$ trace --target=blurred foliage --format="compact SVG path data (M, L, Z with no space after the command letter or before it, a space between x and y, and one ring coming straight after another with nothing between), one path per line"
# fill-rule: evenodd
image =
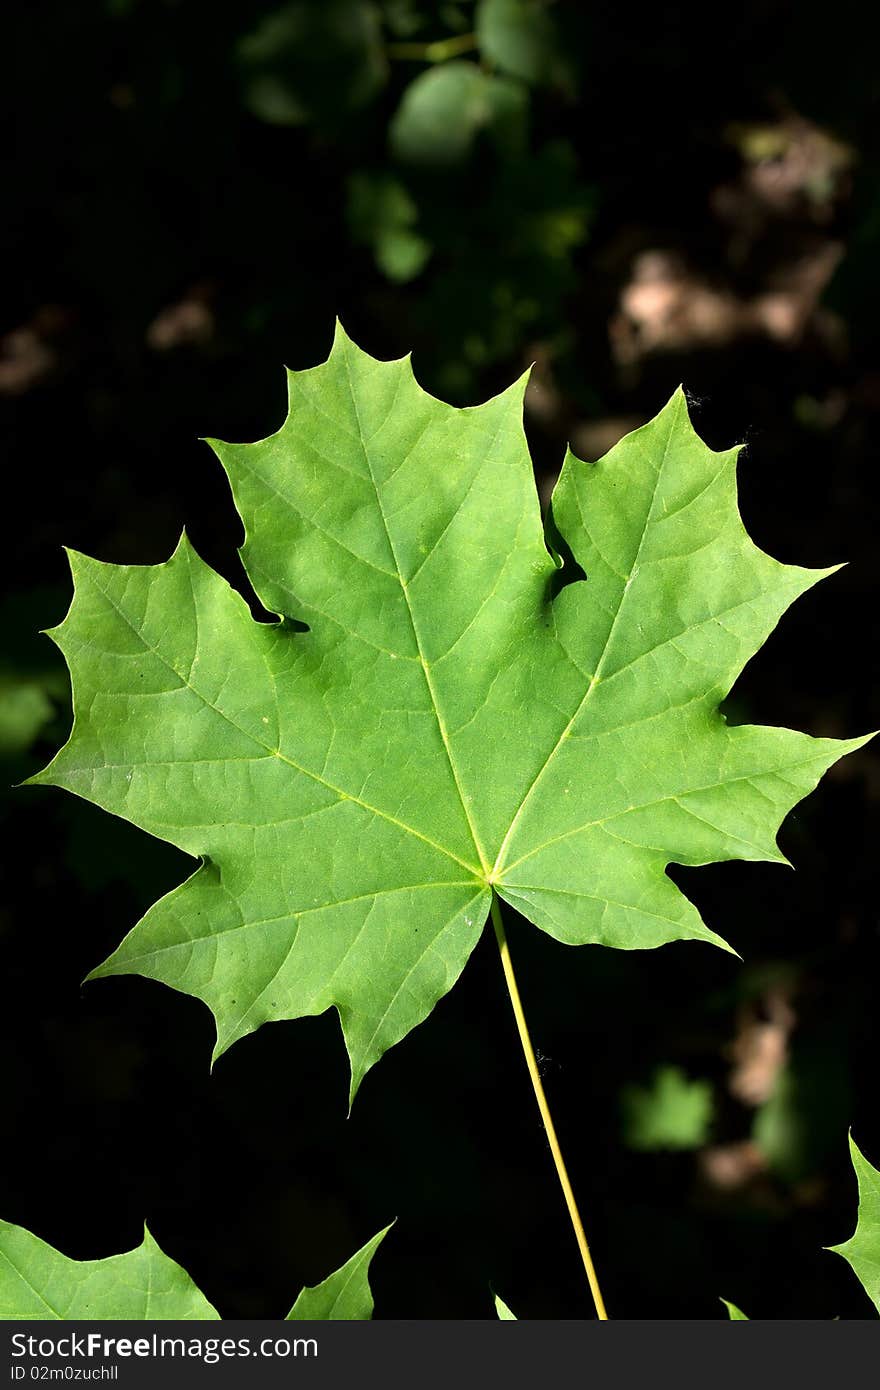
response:
M0 602L0 630L3 634L3 651L0 657L0 776L7 782L30 771L28 754L41 735L50 738L57 732L64 736L69 723L69 680L65 669L59 669L37 627L58 601L58 595L46 586L39 586L26 595Z
M418 209L403 184L393 175L383 172L371 177L365 172L352 174L348 189L348 217L354 243L368 245L373 249L378 267L390 281L406 282L418 275L431 255L431 244L414 229L418 216Z
M493 93L497 85L496 80L488 76L475 64L463 61L451 61L420 74L406 89L389 130L392 151L401 161L435 167L458 163L469 155L481 130L492 126L494 114Z
M428 346L427 370L438 390L458 399L473 390L476 372L513 355L524 334L544 332L561 317L564 295L573 286L573 253L585 240L594 206L593 191L580 175L570 141L535 141L530 130L534 84L570 93L573 72L563 58L552 8L538 0L481 0L476 5L442 6L434 19L430 7L390 3L381 8L364 0L332 0L321 6L298 0L268 14L234 47L246 109L268 123L319 127L322 141L361 150L369 133L374 151L346 176L346 217L353 243L371 249L377 268L391 283L404 284L424 275L418 339ZM375 144L387 118L384 148Z
M823 1170L839 1147L841 1131L846 1129L852 1109L852 1095L844 1057L835 1033L826 1026L799 1046L777 1077L772 1094L757 1110L752 1128L753 1138L772 1170L787 1183L796 1184ZM823 1105L815 1106L816 1095L824 1097Z
M358 0L323 0L317 5L308 0L293 0L265 17L254 30L239 41L236 52L245 106L258 117L271 123L290 126L317 120L332 130L342 125L380 91L387 74L379 17L375 5Z
M47 693L41 684L21 677L17 672L6 673L0 672L0 761L28 750L41 729L52 717L54 710Z
M706 1143L712 1119L713 1104L711 1083L699 1080L690 1080L680 1068L669 1065L657 1069L650 1084L645 1087L627 1086L621 1094L623 1135L625 1144L636 1150L681 1149L695 1149Z
M476 7L475 26L476 39L483 59L501 70L527 82L566 85L571 79L570 69L560 49L560 36L550 7L541 0L480 0Z

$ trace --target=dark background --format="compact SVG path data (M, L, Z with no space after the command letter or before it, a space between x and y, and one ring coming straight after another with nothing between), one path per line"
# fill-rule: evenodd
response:
M63 543L113 562L166 559L184 523L203 557L245 589L235 549L241 533L221 470L199 435L241 440L266 436L283 418L284 372L324 360L338 312L354 339L379 358L409 351L424 387L456 404L482 400L535 361L525 418L545 501L567 439L588 459L653 414L683 379L699 431L715 448L746 440L740 471L743 516L755 540L785 562L851 565L800 602L736 686L731 714L826 735L857 734L879 724L874 625L880 400L880 84L877 34L863 2L628 5L497 0L431 6L414 0L232 3L227 0L29 0L6 18L0 389L5 502L0 738L5 786L43 765L67 735L70 705L63 658L38 630L61 620L70 597ZM208 1071L213 1022L203 1004L136 977L79 985L150 903L191 871L186 857L62 792L30 787L6 794L3 808L1 1213L80 1259L138 1244L143 1220L227 1316L276 1316L394 1215L400 1219L373 1266L379 1317L489 1317L491 1283L522 1317L589 1317L591 1307L518 1047L492 937L487 933L453 994L369 1076L346 1120L347 1063L335 1015L263 1028ZM737 864L672 873L745 962L693 943L641 954L561 946L514 919L510 936L548 1089L613 1316L716 1318L721 1294L757 1317L865 1318L874 1312L845 1262L821 1249L852 1234L856 1203L845 1132L880 1165L877 886L878 751L871 746L843 762L788 820L780 841L797 869Z

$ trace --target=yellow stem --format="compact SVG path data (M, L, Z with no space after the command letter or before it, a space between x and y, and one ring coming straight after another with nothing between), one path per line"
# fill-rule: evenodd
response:
M603 1321L608 1319L597 1276L546 1098L523 1010L497 896L493 890L491 914L507 986L511 1001L519 1035L538 1105L590 1287L598 1318Z

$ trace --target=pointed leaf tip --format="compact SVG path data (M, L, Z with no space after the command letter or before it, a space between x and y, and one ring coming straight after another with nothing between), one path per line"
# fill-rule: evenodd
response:
M80 1261L68 1257L24 1228L0 1221L0 1318L30 1320L217 1320L219 1316L183 1268L163 1252L145 1225L141 1245L106 1258Z
M496 1294L494 1300L496 1313L499 1320L517 1320L516 1316L510 1309L506 1303Z
M379 1246L397 1221L392 1222L369 1240L343 1265L318 1285L304 1288L288 1314L286 1320L302 1321L313 1320L370 1320L373 1315L373 1297L369 1281L370 1264Z
M849 1239L837 1245L825 1248L832 1253L836 1253L848 1262L875 1308L880 1312L880 1173L865 1157L856 1144L850 1130L848 1136L849 1150L858 1185L858 1208L855 1232Z
M722 1298L719 1299L728 1311L728 1319L732 1321L737 1320L749 1320L748 1316L741 1311L736 1305Z

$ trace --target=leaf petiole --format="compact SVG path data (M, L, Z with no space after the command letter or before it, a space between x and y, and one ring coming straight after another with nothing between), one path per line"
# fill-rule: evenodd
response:
M547 1101L530 1037L517 984L497 894L492 890L491 916L509 994L522 1047L545 1130L587 1277L599 1320L609 1320L590 1251Z
M430 42L392 42L385 47L388 58L433 63L441 63L459 55L475 50L478 46L477 37L473 32Z

